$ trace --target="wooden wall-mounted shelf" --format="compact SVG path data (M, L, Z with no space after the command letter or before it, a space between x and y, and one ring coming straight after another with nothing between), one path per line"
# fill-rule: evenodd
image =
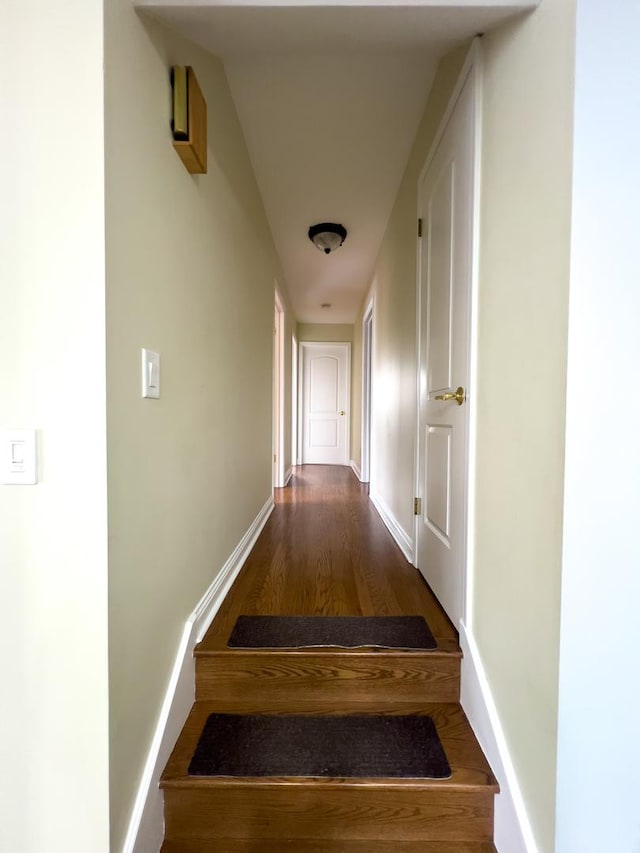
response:
M188 172L194 174L202 174L207 172L207 113L206 102L199 86L193 70L190 66L186 66L186 93L182 92L178 95L186 99L188 134L186 139L175 138L175 130L173 145L183 162ZM174 74L174 87L179 84L179 75ZM174 90L174 106L175 104L176 93Z

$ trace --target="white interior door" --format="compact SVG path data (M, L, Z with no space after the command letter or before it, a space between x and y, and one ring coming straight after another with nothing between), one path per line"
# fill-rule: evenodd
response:
M419 389L418 492L421 503L417 526L417 565L455 625L464 617L464 601L466 550L468 413L470 334L470 307L472 272L475 148L475 93L473 76L468 76L420 186L420 211L423 222L419 288L420 345L419 360L420 380Z
M350 357L350 343L316 343L301 342L302 353L302 463L338 464L348 465L348 412Z

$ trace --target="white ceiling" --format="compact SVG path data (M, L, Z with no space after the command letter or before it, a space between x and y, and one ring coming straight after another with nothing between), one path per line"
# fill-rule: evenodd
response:
M484 32L524 9L537 6L537 0L515 3L499 2L403 0L402 4L383 0L306 0L212 0L194 1L134 0L135 4L223 59L284 274L284 284L299 322L351 323L368 288L381 242L439 58L451 48L479 32ZM326 257L307 240L308 226L325 221L341 222L349 231L344 246Z

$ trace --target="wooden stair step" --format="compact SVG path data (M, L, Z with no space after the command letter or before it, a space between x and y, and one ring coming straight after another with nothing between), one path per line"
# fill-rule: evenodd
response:
M392 704L411 702L455 702L459 700L461 651L452 643L448 649L428 652L340 650L257 650L210 651L196 648L196 701L215 700L254 703L258 697L264 712L277 712L286 707L290 713L317 709L334 710L348 703L360 709L368 704L386 701Z
M197 702L192 711L169 761L161 782L165 798L166 840L214 838L302 839L401 840L489 842L493 836L493 799L498 786L460 706L454 703L425 704L421 712L432 716L452 770L451 779L361 779L189 777L188 766L209 713L220 712L218 703Z
M497 853L493 844L494 795L499 788L459 705L461 654L456 631L418 571L405 560L352 473L338 466L313 466L297 469L291 488L276 491L276 508L196 652L196 701L160 781L165 801L165 840L161 853L450 853ZM209 713L346 714L429 714L434 720L453 772L449 780L408 779L228 778L188 777L188 766ZM336 616L424 615L439 647L430 652L389 649L230 649L227 643L239 615L317 615Z
M422 705L418 713L432 717L452 770L452 778L444 780L425 780L403 779L383 780L384 787L395 784L401 787L412 786L459 789L498 790L497 782L460 705L456 703L428 703ZM218 702L195 702L165 769L161 781L163 788L171 785L192 786L223 784L219 777L193 777L188 775L188 767L207 719L211 713L245 713L234 706L225 706L223 710ZM308 780L303 777L294 777L293 781L298 784L309 785L320 785L335 784L327 780ZM341 788L347 784L357 786L365 785L371 787L377 784L375 780L350 779L348 783L339 782ZM281 784L283 780L265 778L259 780L261 784ZM386 713L406 713L403 709ZM346 708L343 713L349 714L352 709Z
M171 841L165 841L159 853L285 853L289 851L293 853L497 853L492 842L454 842L396 841L390 842L370 840L365 841L302 839L286 839L268 840L224 838L220 839L198 839Z

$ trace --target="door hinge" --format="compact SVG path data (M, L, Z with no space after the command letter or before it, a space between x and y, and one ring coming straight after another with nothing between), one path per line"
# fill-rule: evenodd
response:
M414 515L418 516L422 514L422 499L418 497L414 497Z
M277 457L275 453L273 455L273 461L275 462L277 461Z
M423 222L422 218L418 218L418 238L422 237L423 226Z

